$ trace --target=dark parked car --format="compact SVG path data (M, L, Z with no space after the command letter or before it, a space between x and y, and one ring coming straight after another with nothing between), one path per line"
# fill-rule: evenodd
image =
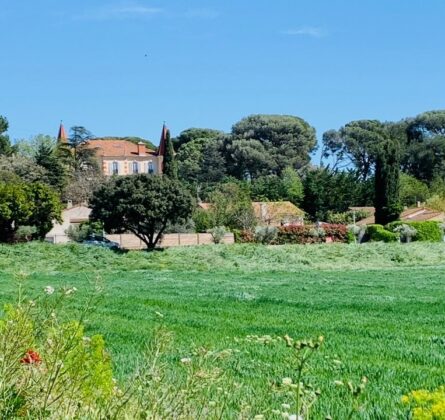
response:
M94 235L92 235L88 237L88 238L81 242L81 243L85 245L98 246L111 249L119 249L121 248L118 242L110 241L110 240L102 236Z

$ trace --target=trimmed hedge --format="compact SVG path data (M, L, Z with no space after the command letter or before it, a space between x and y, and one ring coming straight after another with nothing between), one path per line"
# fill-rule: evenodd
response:
M370 241L397 242L399 237L397 234L385 229L385 227L381 225L377 224L367 225L366 235Z
M411 240L416 241L441 242L443 239L443 235L442 230L440 226L440 222L433 221L413 222L406 222L399 221L390 223L386 226L388 230L392 231L398 226L405 224L410 226L417 230L417 235Z

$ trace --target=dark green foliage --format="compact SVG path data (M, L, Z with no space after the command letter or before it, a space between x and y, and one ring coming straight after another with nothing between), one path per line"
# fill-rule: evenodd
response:
M6 118L0 115L0 155L4 155L8 156L12 154L14 150L14 148L11 144L9 138L9 137L6 133L8 129L9 124Z
M170 136L170 132L168 129L166 135L166 140L165 153L163 159L163 174L168 177L172 179L178 179L178 168L177 163L175 158L175 154L172 141Z
M304 120L295 116L277 115L252 115L243 119L234 125L232 129L232 136L226 138L225 150L230 174L240 179L247 177L253 178L271 173L280 174L285 168L290 167L297 169L304 167L310 160L310 154L316 146L315 130Z
M35 226L37 230L34 239L44 239L46 234L52 229L54 220L61 221L61 214L62 208L59 195L46 185L41 183L29 184L29 198L33 204L32 212L26 223L31 226Z
M57 191L61 192L66 184L66 172L64 167L56 153L56 149L48 143L41 143L38 147L35 157L35 162L40 166L47 170L47 176L46 176L48 184L54 187Z
M164 176L155 176L147 174L141 174L128 177L117 177L112 179L97 190L90 203L92 210L91 217L92 221L102 221L106 231L120 233L127 231L133 233L143 241L149 249L153 249L157 244L169 223L173 224L183 222L192 214L193 204L191 196L178 181Z
M394 242L398 241L399 235L396 234L390 231L385 229L385 227L379 224L367 225L366 235L366 239L371 241L384 242Z
M198 209L194 211L193 215L193 219L195 226L196 233L197 232L206 232L210 229L214 227L213 213L210 211L198 208Z
M415 206L419 202L425 202L430 196L428 185L412 176L401 172L400 177L400 200L401 204L408 207Z
M405 171L410 174L423 181L430 182L437 177L445 178L445 110L438 110L423 113L412 119L405 121L407 137L407 144L403 155L402 164Z
M299 176L295 170L291 168L286 168L280 176L276 175L266 175L253 180L251 184L251 196L253 201L289 201L298 206L303 197L303 185Z
M212 140L216 139L224 134L222 131L212 129L202 128L190 128L185 130L180 133L178 137L172 139L175 150L177 151L184 145L190 142L198 140Z
M68 141L69 149L63 144L58 145L58 154L66 165L70 167L73 172L90 171L99 172L99 164L97 159L95 150L83 146L94 137L91 132L84 127L80 126L73 126L70 130L70 135Z
M209 195L209 201L212 207L207 210L210 215L210 220L212 220L212 227L220 226L224 226L231 229L236 229L247 230L252 229L256 226L257 222L252 205L248 188L244 183L227 182L217 186Z
M410 222L406 222L398 221L396 222L390 223L385 227L392 232L393 232L395 228L404 224L413 227L418 233L413 237L412 241L438 242L443 242L443 232L440 226L440 222L432 221Z
M330 130L323 135L323 144L322 157L333 159L336 168L345 165L353 164L362 179L368 179L372 174L376 155L377 147L387 138L386 126L377 120L360 120L348 123L338 131Z
M176 156L176 160L178 164L178 172L180 179L191 183L198 184L213 183L221 181L224 177L226 173L226 167L224 158L221 149L221 145L219 141L213 138L198 138L183 144L180 148Z
M89 221L87 222L82 222L79 226L75 226L71 225L67 231L67 235L72 241L79 242L86 240L89 236L94 235L103 236L103 224L100 222Z
M341 213L346 211L352 206L364 206L372 204L373 190L372 180L363 181L359 173L354 171L333 171L326 167L307 171L303 179L304 197L302 204L302 209L309 215L312 220L326 221L328 217L328 212Z
M53 225L53 220L60 220L61 210L61 205L59 197L49 186L41 183L33 183L29 184L19 183L0 183L0 242L10 242L14 241L16 232L22 226L31 226L35 227L35 233L32 238L39 239L43 239Z
M375 175L375 197L374 201L375 213L375 220L376 224L384 225L398 219L403 207L400 202L400 146L398 140L388 137L387 140L378 146L376 154Z

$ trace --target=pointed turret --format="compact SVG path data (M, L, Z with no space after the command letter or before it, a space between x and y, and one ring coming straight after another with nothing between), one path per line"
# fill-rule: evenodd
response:
M59 129L57 138L57 142L60 143L67 143L68 140L65 129L63 125L62 120L59 127Z

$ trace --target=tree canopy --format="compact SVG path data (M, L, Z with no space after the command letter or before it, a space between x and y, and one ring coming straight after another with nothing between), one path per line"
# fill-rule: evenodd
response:
M248 176L254 177L271 173L280 174L285 168L290 167L298 170L310 162L310 154L316 147L315 129L302 119L296 116L280 115L251 115L241 120L232 127L232 137L228 143L228 154L232 160L231 170L234 176L241 176L236 166L240 164Z
M122 233L127 231L133 233L145 243L149 249L153 249L159 241L168 224L174 224L185 220L191 215L193 207L193 201L189 192L183 187L179 181L162 176L143 174L113 178L99 188L89 203L92 209L91 220L103 222L106 231Z

